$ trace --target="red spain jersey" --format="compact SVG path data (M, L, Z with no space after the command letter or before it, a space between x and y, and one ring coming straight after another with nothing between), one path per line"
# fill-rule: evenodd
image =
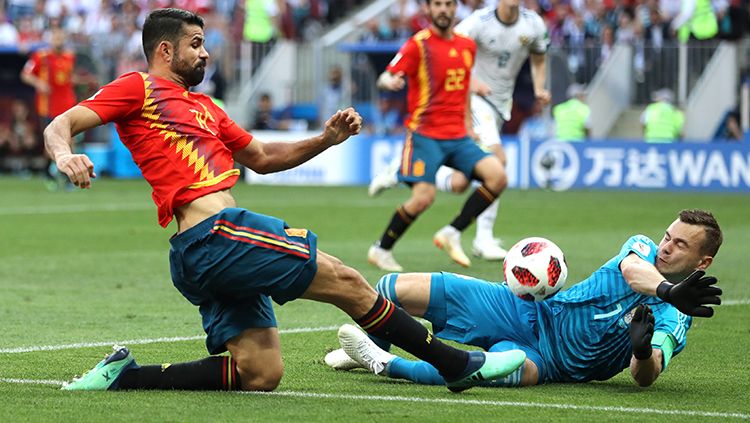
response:
M408 115L405 122L407 128L427 137L435 139L454 139L466 136L466 112L470 75L476 51L476 43L469 38L454 33L451 40L443 38L428 28L417 33L404 44L386 69L392 73L403 72L406 76L408 85L407 102Z
M49 50L39 50L31 54L22 72L34 75L49 85L51 92L44 94L37 90L36 101L37 113L43 117L53 118L63 113L77 103L72 83L72 78L75 62L75 58L73 52L65 51L59 53Z
M95 95L79 104L92 110L105 122L114 122L118 133L123 143L130 151L134 160L153 189L152 197L158 208L158 221L165 228L173 218L174 209L209 193L229 188L235 184L241 171L234 169L233 152L242 149L251 142L252 136L241 128L205 94L190 92L178 84L143 72L132 72L124 75L103 87Z

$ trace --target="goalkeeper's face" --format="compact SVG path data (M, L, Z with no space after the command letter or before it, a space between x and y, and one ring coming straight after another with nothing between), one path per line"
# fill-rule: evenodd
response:
M659 244L656 261L656 269L665 276L674 276L680 279L685 277L697 269L705 269L711 263L712 257L702 254L702 248L705 241L705 231L702 226L688 224L677 219L666 230L664 236Z

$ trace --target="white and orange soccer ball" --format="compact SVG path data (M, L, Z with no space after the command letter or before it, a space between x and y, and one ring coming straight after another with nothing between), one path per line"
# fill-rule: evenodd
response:
M514 294L522 299L530 301L542 301L555 295L565 284L567 277L567 267L562 250L550 240L539 237L531 237L522 240L515 244L508 252L503 264L503 271L506 283Z

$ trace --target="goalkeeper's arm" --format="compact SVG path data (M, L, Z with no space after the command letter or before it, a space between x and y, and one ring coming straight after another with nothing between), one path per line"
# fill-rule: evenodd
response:
M665 332L656 331L651 342L652 350L651 356L642 360L637 359L635 355L631 356L630 369L631 375L637 384L642 387L647 387L654 383L657 378L666 367L672 357L675 344L671 335Z
M635 254L630 254L620 262L620 269L624 278L632 289L639 293L652 296L657 296L661 299L673 305L682 312L690 316L709 317L713 316L713 309L706 306L712 304L717 305L721 303L720 298L722 292L720 288L713 286L717 281L714 277L706 276L702 270L697 270L683 280L676 284L670 282L658 271L654 265L644 260Z

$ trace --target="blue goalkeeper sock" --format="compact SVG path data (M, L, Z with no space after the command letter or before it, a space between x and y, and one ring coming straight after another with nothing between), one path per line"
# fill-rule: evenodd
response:
M392 378L405 379L416 383L428 385L445 385L445 379L439 373L437 369L428 363L423 361L414 361L396 357L387 364L386 371L387 376Z

